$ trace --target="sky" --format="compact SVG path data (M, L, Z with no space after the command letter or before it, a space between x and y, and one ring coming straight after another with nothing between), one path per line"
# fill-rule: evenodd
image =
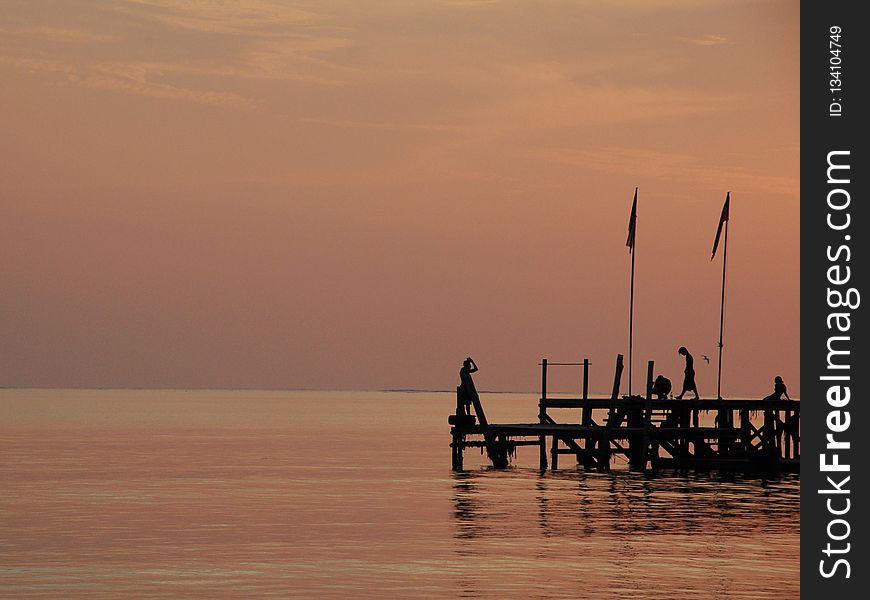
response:
M505 391L537 390L540 358L564 362L591 360L590 389L609 392L616 353L628 354L630 256L625 245L632 195L638 186L633 388L642 389L648 359L678 387L683 377L679 345L693 352L701 396L714 397L723 256L709 257L725 193L732 192L722 387L725 397L760 397L771 392L776 374L799 396L799 3L768 0L420 1L1 0L0 8L0 385L12 387L109 387L321 389L453 389L464 357L476 358L478 388ZM551 390L579 391L579 370L565 367L551 373Z

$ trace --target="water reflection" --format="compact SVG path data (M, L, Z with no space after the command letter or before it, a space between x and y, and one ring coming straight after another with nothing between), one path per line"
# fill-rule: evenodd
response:
M458 527L455 537L459 539L468 539L475 538L484 531L485 527L483 513L474 474L470 472L454 472L453 494L454 514Z
M565 470L542 474L536 470L515 468L506 471L480 470L453 474L453 499L455 523L455 553L464 557L510 556L514 575L524 564L549 565L567 581L587 575L590 567L607 580L608 595L586 597L646 597L636 589L642 580L653 590L670 589L679 580L679 590L668 597L697 597L697 592L716 590L717 597L741 597L734 592L745 573L764 568L767 574L757 597L765 597L766 585L775 598L775 590L794 589L797 584L797 553L799 545L799 478L795 474L772 480L717 473L652 475L622 471L607 473Z
M501 472L485 469L453 473L453 498L459 538L475 537L488 531L487 522L499 516L516 517L512 510L524 510L518 501L522 496L514 485L512 497L499 497L496 491L504 477L526 480L533 491L537 509L537 523L545 534L589 535L603 529L626 534L692 530L715 522L730 521L734 524L754 524L760 521L790 531L799 521L799 476L788 474L774 480L739 476L734 474L689 474L658 476L623 471L607 473L569 471L541 474L535 470L513 469Z

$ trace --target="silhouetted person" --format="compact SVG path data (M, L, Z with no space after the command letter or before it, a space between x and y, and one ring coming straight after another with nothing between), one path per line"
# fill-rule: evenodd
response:
M772 410L769 410L771 422L773 423L776 439L776 447L779 451L782 446L782 436L784 432L788 436L793 437L796 445L797 441L797 416L793 414L788 415L784 421L779 419L779 411ZM774 380L774 392L762 400L771 401L781 400L784 394L786 400L790 401L784 381L780 376L776 376Z
M658 399L667 399L672 390L672 384L670 380L662 375L659 375L654 382L652 388L652 393L656 395Z
M680 347L678 351L679 354L684 356L686 361L684 376L683 388L679 395L675 397L680 400L687 391L692 391L695 395L695 399L699 399L699 395L695 381L694 361L692 356L685 347Z
M459 373L460 377L460 386L464 412L467 416L471 414L470 406L472 402L472 398L477 395L476 387L470 374L477 372L479 369L471 357L467 357L464 361Z
M784 383L782 378L780 376L776 376L774 382L774 393L764 398L764 400L780 400L783 395L785 395L786 400L791 400L787 393L787 389Z

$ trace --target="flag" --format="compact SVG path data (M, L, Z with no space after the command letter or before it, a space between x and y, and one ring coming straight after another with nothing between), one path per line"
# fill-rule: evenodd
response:
M634 248L635 242L636 216L637 194L637 189L636 187L628 228L628 235L626 245L629 249L629 252L632 253Z
M723 224L729 220L730 191L728 192L724 203L713 246L711 260L714 258L717 250L723 226Z

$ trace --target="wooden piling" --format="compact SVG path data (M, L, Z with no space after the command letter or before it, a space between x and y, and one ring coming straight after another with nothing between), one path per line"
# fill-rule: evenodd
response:
M587 357L583 362L582 398L583 402L582 413L582 423L584 426L588 426L592 420L591 410L589 406L588 386L589 378L589 360Z
M639 468L645 471L648 459L648 451L650 443L650 434L652 414L652 393L654 366L654 361L650 360L648 363L648 367L644 408L643 433L643 438L641 452L641 458Z
M463 468L463 442L464 436L460 434L454 433L452 437L451 450L452 448L452 469L456 471L461 471ZM458 428L454 428L455 431Z
M590 406L588 391L589 385L589 358L583 360L583 378L582 399L583 403L582 412L582 426L589 427L593 423L592 414L592 410ZM586 437L584 447L588 455L594 453L596 442L595 438L591 437Z
M547 419L546 407L547 395L547 381L548 359L543 357L541 365L542 366L541 387L541 399L539 403L539 423L544 424ZM540 435L539 440L540 448L539 467L541 471L546 471L548 467L547 460L546 439L546 435Z
M609 470L610 456L610 434L616 418L616 407L620 386L623 369L623 354L617 354L614 379L608 412L607 422L602 434L599 451L599 457L598 464L599 470L605 471Z
M761 431L762 437L762 446L765 456L770 457L775 449L775 418L772 410L764 410L764 424Z

